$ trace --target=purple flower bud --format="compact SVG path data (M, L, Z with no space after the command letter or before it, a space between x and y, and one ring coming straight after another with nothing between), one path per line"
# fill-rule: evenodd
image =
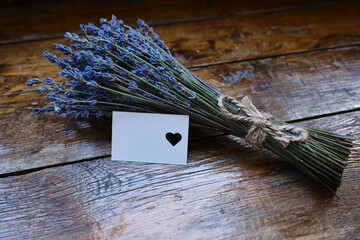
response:
M45 93L49 92L50 89L48 85L44 85L44 86L36 88L36 92L41 93Z
M37 78L33 78L33 79L28 80L26 84L27 86L31 86L35 84L39 84L43 81L41 81Z
M65 55L67 55L71 54L71 48L62 44L55 44L57 43L54 44L56 49L60 51Z
M54 83L54 80L50 78L44 78L46 79L42 80L48 84L50 84Z
M66 32L64 36L65 38L65 40L70 40L72 38L72 34L70 32Z
M129 88L130 89L136 89L137 87L137 86L136 82L132 81L131 83L130 81Z
M165 66L161 66L157 68L157 71L160 73L166 72L165 71L167 67Z
M86 82L86 85L93 87L99 87L99 84L94 80L93 80L89 82Z
M52 112L54 109L54 107L52 106L46 106L45 109L46 112Z
M96 118L99 118L100 119L104 116L104 112L102 111L97 111L96 114Z
M47 59L52 63L55 63L57 59L56 55L49 53L51 52L45 51L43 56Z
M90 101L90 105L97 105L98 103L98 101L94 99Z
M36 115L40 114L45 113L45 109L43 108L34 108L33 111Z

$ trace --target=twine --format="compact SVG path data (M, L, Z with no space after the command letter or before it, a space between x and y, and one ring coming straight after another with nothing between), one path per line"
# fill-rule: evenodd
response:
M305 142L308 138L308 133L305 129L289 125L277 125L273 123L274 119L270 114L263 113L259 112L257 108L253 105L249 98L246 95L241 101L237 101L235 98L225 95L220 95L218 99L218 105L224 114L228 117L236 120L245 121L253 124L244 139L247 143L251 144L257 148L262 148L264 142L268 134L285 148L289 145L290 142ZM247 116L243 116L239 115L230 113L224 105L223 102L225 100L229 101L236 105L239 111L243 111ZM289 132L295 135L289 135L285 133L285 131Z

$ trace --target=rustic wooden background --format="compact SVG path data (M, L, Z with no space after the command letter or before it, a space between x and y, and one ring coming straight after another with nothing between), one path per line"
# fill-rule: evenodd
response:
M282 239L287 238L310 239L360 239L360 150L356 148L345 172L343 182L338 192L339 200L333 197L317 183L277 157L267 152L255 152L238 138L194 128L190 132L188 166L178 166L110 161L111 121L69 120L63 117L49 115L35 116L31 111L31 107L40 106L46 100L36 94L23 94L31 89L25 87L26 80L35 77L42 78L46 76L60 79L57 68L42 58L44 50L54 51L53 42L64 42L61 36L66 31L77 31L80 23L97 22L102 17L111 17L112 12L132 25L139 16L151 24L170 48L176 58L206 81L233 96L250 95L258 107L286 121L360 137L360 3L356 1L305 1L301 0L249 1L241 0L209 1L142 1L75 0L67 1L23 1L7 0L0 3L0 239Z

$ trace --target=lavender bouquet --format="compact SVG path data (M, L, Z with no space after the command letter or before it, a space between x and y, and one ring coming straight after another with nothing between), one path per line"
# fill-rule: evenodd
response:
M84 34L84 38L76 34L66 33L65 38L72 43L70 47L60 44L55 44L57 49L69 57L60 58L48 52L44 52L44 57L61 68L60 74L66 78L66 82L57 82L49 78L42 80L35 78L28 81L26 85L43 84L35 90L40 93L45 93L50 103L42 108L34 108L35 115L50 112L57 114L65 114L70 118L103 118L110 117L113 111L134 111L156 113L169 113L189 115L192 125L214 129L243 138L257 149L265 148L286 160L308 175L322 184L328 189L334 193L340 185L343 171L346 166L352 145L352 138L317 129L303 128L281 122L274 119L270 115L259 112L247 97L239 101L223 93L200 79L174 59L168 48L155 32L143 20L138 20L138 28L126 26L122 20L117 20L114 15L111 20L101 19L101 27L97 27L92 23L80 26Z

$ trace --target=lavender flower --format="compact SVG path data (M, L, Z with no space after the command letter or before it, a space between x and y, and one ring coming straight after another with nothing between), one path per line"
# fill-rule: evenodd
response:
M49 78L42 80L35 78L27 81L26 86L43 85L35 90L39 93L44 93L49 100L49 105L42 108L33 108L34 114L41 114L51 112L58 114L64 114L70 118L102 118L109 117L113 111L134 111L185 114L190 116L191 123L197 126L207 127L245 138L255 122L237 120L226 117L218 104L219 97L224 94L200 79L179 63L171 54L168 48L152 28L139 18L137 28L131 28L113 16L111 20L103 19L99 20L102 26L98 27L91 23L80 26L84 33L84 37L69 32L65 33L65 39L70 42L70 46L55 44L56 49L68 57L60 58L46 51L43 56L61 69L60 74L66 78L66 82L57 82ZM282 146L279 142L269 135L265 138L264 147L269 150L284 158L304 172L321 183L334 193L341 182L341 176L351 149L351 138L319 130L306 128L311 137L305 142L292 142L286 147ZM244 111L239 111L238 106L232 102L223 102L229 113L248 116ZM273 124L284 124L277 121ZM288 135L293 133L283 132Z

